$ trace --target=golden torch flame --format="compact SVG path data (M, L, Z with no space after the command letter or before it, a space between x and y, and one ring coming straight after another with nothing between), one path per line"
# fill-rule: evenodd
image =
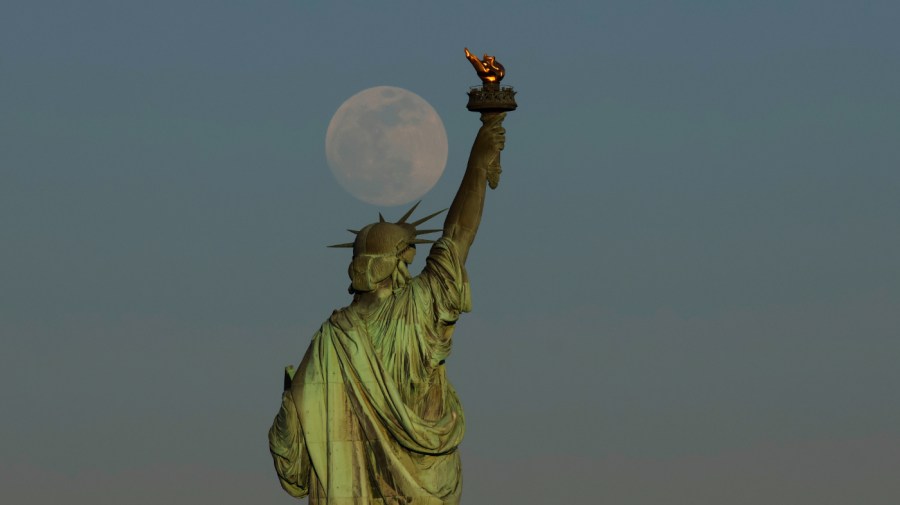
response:
M480 60L465 47L465 52L466 56L472 64L476 71L478 76L483 83L498 83L503 79L505 72L503 65L496 61L495 57L485 54L483 60Z

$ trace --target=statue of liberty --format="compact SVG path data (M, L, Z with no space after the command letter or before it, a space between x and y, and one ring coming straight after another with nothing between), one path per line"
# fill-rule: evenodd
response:
M445 360L450 354L454 327L461 313L470 311L471 302L465 263L480 224L488 179L495 182L499 174L499 157L505 141L504 112L486 111L480 116L483 123L475 139L463 179L446 216L443 229L424 230L416 228L442 211L413 221L411 217L418 203L396 222L380 221L353 231L356 240L333 247L353 247L353 256L349 268L351 305L334 311L314 336L296 372L288 368L280 410L269 432L269 446L282 487L291 495L300 498L308 495L310 505L432 505L459 504L461 492L461 469L458 448L464 433L464 416L459 400L445 373ZM422 273L413 277L406 268L414 259L417 244L432 244ZM443 232L437 241L417 237L430 232Z

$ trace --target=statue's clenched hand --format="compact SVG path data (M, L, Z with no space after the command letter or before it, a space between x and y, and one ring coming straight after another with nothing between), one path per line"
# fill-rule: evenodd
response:
M500 151L505 147L505 130L501 125L507 113L482 113L481 118L483 124L476 138L473 153L486 169L488 182L491 188L495 189L499 182L499 177L502 170L500 166Z

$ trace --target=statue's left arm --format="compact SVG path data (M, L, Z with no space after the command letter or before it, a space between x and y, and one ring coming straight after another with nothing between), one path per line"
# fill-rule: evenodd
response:
M481 119L483 123L472 146L465 174L447 215L443 230L443 236L453 242L456 246L461 262L465 263L470 248L475 238L482 216L487 181L489 176L496 177L499 173L500 152L504 147L505 131L501 125L506 113L482 113Z

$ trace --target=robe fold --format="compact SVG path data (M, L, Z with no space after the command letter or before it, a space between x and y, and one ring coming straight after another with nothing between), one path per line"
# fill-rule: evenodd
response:
M465 432L462 407L445 374L444 362L451 350L453 327L461 312L469 312L471 304L467 275L452 241L442 237L433 245L424 270L366 315L352 305L335 311L316 333L282 400L282 404L269 433L270 449L282 487L295 498L309 495L310 505L440 505L459 504L461 489L461 470L457 448Z

